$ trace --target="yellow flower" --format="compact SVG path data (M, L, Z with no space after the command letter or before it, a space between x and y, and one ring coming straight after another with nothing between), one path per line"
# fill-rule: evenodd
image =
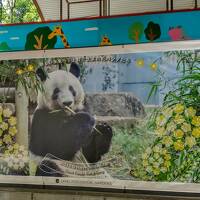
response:
M150 66L150 68L154 71L156 71L158 66L156 63L152 63Z
M4 135L3 142L7 144L11 143L12 141L12 140L11 136L7 134L8 135Z
M2 122L1 124L0 122L0 128L4 131L8 129L8 124L6 122Z
M162 112L163 114L166 118L170 118L172 116L173 112L173 110L169 107L165 107L167 108L164 108Z
M186 116L189 117L194 117L196 114L196 110L192 107L190 107L186 109L185 112Z
M174 108L174 112L177 114L179 114L183 113L184 109L184 105L180 104L176 104Z
M1 138L0 141L0 148L3 144L3 142Z
M167 124L166 130L169 132L173 132L177 127L177 126L172 120L171 122Z
M157 169L158 167L159 169L160 163L159 162L155 162L154 164L153 162L153 167Z
M22 69L18 68L16 70L16 74L19 75L23 74L24 71Z
M0 138L3 134L3 131L4 130L0 129Z
M169 161L171 159L171 155L170 154L166 154L164 157L165 160Z
M183 124L181 123L185 122L185 120L183 116L181 115L176 115L174 119L174 122L178 124Z
M7 108L3 110L3 116L7 118L8 118L12 115L12 111L8 108Z
M142 155L142 159L147 159L148 158L148 154L147 153L143 153Z
M161 150L159 146L155 146L154 145L153 150L155 153L159 153Z
M161 136L165 135L165 128L163 127L159 127L161 128L158 128L155 132L156 135Z
M15 143L13 146L14 149L18 150L20 146L18 143Z
M162 153L164 155L168 154L168 151L167 150L163 148Z
M156 118L156 122L157 126L161 126L165 125L166 121L167 121L164 115L160 114L162 115L160 115Z
M190 136L186 137L185 141L186 145L188 145L191 149L195 144L196 146L196 139L193 137L191 136L189 137Z
M144 59L140 59L142 58L136 60L136 66L139 67L143 67L144 65Z
M164 167L169 168L171 166L171 162L169 161L165 161L164 163Z
M192 124L196 126L200 126L200 116L194 116L192 119Z
M176 151L180 151L184 150L184 144L181 140L177 140L179 141L174 142L174 147Z
M30 65L27 66L27 70L30 71L34 71L34 66L30 64Z
M10 127L9 129L9 133L11 136L15 136L17 132L17 128L15 127Z
M143 160L143 165L144 167L148 166L148 161L147 160Z
M158 168L157 168L153 169L154 176L155 175L159 175L160 173L160 169Z
M153 157L157 160L160 156L159 155L158 153L154 153Z
M162 144L164 144L168 147L172 145L173 141L171 137L172 136L165 136L164 138L163 136Z
M184 134L184 132L180 129L179 129L174 132L174 136L177 138L182 138Z
M196 128L194 128L192 132L192 134L195 138L199 138L200 136L200 127Z
M11 116L10 119L8 119L9 124L12 126L16 125L17 121L16 117Z
M191 125L187 123L183 123L181 127L182 130L186 133L191 131Z

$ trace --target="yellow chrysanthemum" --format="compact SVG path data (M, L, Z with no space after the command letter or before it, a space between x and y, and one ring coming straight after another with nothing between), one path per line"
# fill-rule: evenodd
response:
M184 150L184 144L181 140L177 140L179 141L174 142L174 148L176 151L180 151Z
M11 116L9 120L8 118L8 121L11 126L15 126L17 122L17 121L16 117Z
M170 154L166 154L164 157L165 160L169 161L171 159L171 155Z
M173 132L177 127L177 125L172 121L168 123L166 129L168 132Z
M13 146L14 149L18 150L20 146L18 143L15 143Z
M183 123L181 127L182 130L186 133L191 131L191 125L187 123Z
M160 167L160 163L159 162L155 162L154 164L153 162L153 167L156 168L156 169Z
M148 161L147 160L143 160L143 162L142 162L144 167L147 167L148 165Z
M169 161L165 161L164 163L164 167L169 168L171 166L171 162Z
M150 156L146 153L143 153L142 155L142 159L146 159Z
M153 168L153 174L155 175L159 175L160 173L160 169L159 168L155 168L154 170Z
M156 118L156 122L157 126L161 126L165 125L165 124L167 120L164 115L160 114L162 115L160 115Z
M158 146L154 146L153 149L153 150L155 153L159 153L161 150L162 149Z
M180 129L179 129L174 132L174 136L177 138L182 138L184 134L184 132Z
M144 59L139 58L139 59L136 60L136 66L139 67L143 67L144 65Z
M157 158L158 160L160 156L159 153L154 153L153 157L157 160Z
M163 127L158 128L155 132L155 134L161 137L161 136L165 135L165 128Z
M3 116L7 118L8 118L12 115L12 111L8 108L7 108L3 110Z
M180 114L183 113L184 109L184 105L180 104L176 104L174 108L175 109L173 109L176 114Z
M8 135L4 135L3 142L7 144L11 143L12 141L12 140L11 136L7 134Z
M171 136L165 136L164 138L163 136L162 144L166 145L168 147L172 145L173 144L173 140L172 140Z
M9 129L9 133L11 136L15 136L17 132L17 128L14 126L15 127L10 127Z
M192 134L195 138L199 138L200 136L200 127L196 128L194 128L192 132Z
M8 124L6 122L2 122L1 124L0 122L0 128L4 131L8 129Z
M185 120L183 116L181 115L176 115L174 119L174 122L177 124L181 124L185 122Z
M187 138L186 136L185 143L185 144L189 146L191 149L195 144L196 146L196 139L193 137L192 136L188 136Z
M168 154L168 153L167 149L165 149L163 148L161 153L164 155Z
M3 131L4 130L0 129L0 138L3 134Z
M200 126L200 116L194 116L192 119L192 124L195 126Z
M194 117L196 114L196 110L192 107L190 107L185 110L185 115L188 117Z

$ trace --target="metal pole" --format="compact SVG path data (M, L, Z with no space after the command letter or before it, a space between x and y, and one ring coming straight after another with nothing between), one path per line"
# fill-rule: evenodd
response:
M64 19L63 18L63 4L62 0L60 0L60 20Z
M169 11L169 0L166 0L166 10Z
M175 9L174 8L173 4L173 0L171 0L171 10Z
M195 0L195 9L199 8L198 7L198 0Z

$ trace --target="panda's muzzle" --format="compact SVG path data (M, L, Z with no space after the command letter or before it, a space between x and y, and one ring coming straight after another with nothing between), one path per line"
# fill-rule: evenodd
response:
M69 107L71 106L73 102L71 101L66 101L62 103L64 104L62 105Z

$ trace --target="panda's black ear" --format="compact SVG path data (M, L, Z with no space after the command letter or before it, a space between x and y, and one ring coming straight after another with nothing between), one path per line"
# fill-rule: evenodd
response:
M36 75L39 77L42 82L46 81L47 77L47 75L43 68L41 67L39 67L36 71Z
M78 78L79 78L80 74L80 68L78 64L74 62L72 62L70 68L70 70L69 70L72 74Z

